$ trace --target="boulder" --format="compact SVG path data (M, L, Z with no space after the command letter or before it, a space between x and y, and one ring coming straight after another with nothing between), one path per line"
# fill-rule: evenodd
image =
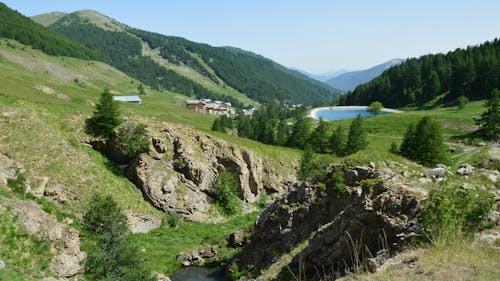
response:
M461 165L460 166L457 170L456 173L463 176L467 175L471 175L474 172L475 168L471 165L466 163Z
M206 259L211 259L216 257L218 253L216 247L212 246L203 246L198 248L183 252L177 255L177 260L181 262L183 266L188 266L196 264L203 264Z
M226 238L229 247L234 248L242 247L246 245L247 241L247 234L245 231L241 230L237 230L229 235L227 239Z
M146 233L152 230L156 229L160 227L162 223L162 219L159 217L154 215L146 214L140 215L142 214L137 214L127 213L127 215L129 227L132 233Z
M4 261L0 258L0 270L2 270L6 268L6 265Z
M436 180L440 178L443 178L446 173L446 168L442 167L438 167L436 168L425 170L424 175L425 173L426 178Z
M162 273L158 273L156 276L156 280L159 281L171 281L171 279L163 274Z

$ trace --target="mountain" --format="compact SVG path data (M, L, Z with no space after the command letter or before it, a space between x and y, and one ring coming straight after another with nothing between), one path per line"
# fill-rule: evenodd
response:
M217 98L230 101L238 105L251 104L252 100L262 103L277 101L289 101L308 105L319 104L329 104L341 93L331 87L318 82L306 76L290 70L268 59L253 53L230 47L216 47L187 40L183 38L153 33L129 27L95 11L86 10L72 13L64 16L48 26L53 30L68 38L102 54L104 61L146 84L159 90L166 90L191 96Z
M33 16L29 17L34 21L44 26L48 26L53 23L55 22L67 14L68 13L60 12L49 12L51 13L47 13Z
M486 99L494 88L500 88L500 43L499 38L476 46L470 46L464 49L459 48L446 54L432 54L406 60L405 62L391 68L373 80L356 88L352 93L342 96L340 102L348 105L369 104L374 101L380 101L386 106L396 107L413 106L433 106L441 104L449 104L456 101L458 97L464 96L472 100Z
M380 64L368 69L364 70L349 72L340 75L325 82L329 85L335 88L346 92L354 90L358 85L365 83L369 81L378 76L386 70L393 66L400 64L404 60L400 59L394 59L387 62Z
M40 25L33 22L32 20L9 8L4 4L0 2L0 37L2 37L16 40L21 43L32 46L33 48L41 50L47 54L54 55L68 56L87 59L97 59L100 57L98 53L69 40L52 31L47 29Z
M297 71L309 77L318 81L325 82L340 75L346 73L351 71L343 69L339 70L331 71L319 74L314 74L298 68L293 67L289 69L291 69L295 71Z

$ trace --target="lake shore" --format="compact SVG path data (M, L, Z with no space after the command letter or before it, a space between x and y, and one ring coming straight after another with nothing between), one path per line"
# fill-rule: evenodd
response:
M309 117L317 120L320 119L316 117L316 113L319 111L324 110L353 110L351 109L360 110L365 110L369 107L367 106L332 106L328 107L323 107L313 108L310 112L308 116ZM384 108L380 111L394 113L402 113L402 111L397 110L388 108Z

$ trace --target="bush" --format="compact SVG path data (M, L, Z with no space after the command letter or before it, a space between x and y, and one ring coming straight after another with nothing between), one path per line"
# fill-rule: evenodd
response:
M136 124L134 123L126 123L118 128L117 134L117 138L120 150L125 156L129 158L133 158L139 155L140 153L145 152L149 149L149 145L150 143L147 134L145 125L141 123Z
M368 106L367 111L371 112L372 114L377 115L380 113L383 108L383 104L381 102L375 101Z
M214 187L216 194L215 198L216 204L220 212L226 216L231 216L236 215L240 213L242 208L241 203L242 203L238 196L238 188L239 184L232 174L228 172L224 169L221 169L217 177L217 181Z
M399 154L399 150L398 146L394 141L393 143L392 141L391 146L389 151L394 154Z
M89 205L88 210L84 216L83 228L93 240L90 246L86 263L86 274L89 280L119 280L124 281L147 280L154 280L141 264L135 244L131 243L130 234L127 222L127 217L110 195L106 196L102 196L94 194Z
M344 191L347 187L344 182L343 173L341 170L335 170L330 176L327 180L326 183L332 190L339 193Z
M175 228L179 226L181 218L180 217L178 214L169 214L167 218L167 223L171 228Z
M452 187L442 187L431 190L428 199L423 202L423 208L420 214L420 219L424 233L431 239L437 237L456 237L464 234L468 234L488 227L487 215L492 211L495 201L493 197L489 192L475 189L465 190Z

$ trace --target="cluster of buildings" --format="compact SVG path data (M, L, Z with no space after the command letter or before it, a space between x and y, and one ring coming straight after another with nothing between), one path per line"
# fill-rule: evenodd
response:
M197 100L186 100L186 105L188 109L193 110L198 112L207 113L214 115L225 115L234 114L234 110L231 103L225 103L221 101L213 101L210 99L199 99L201 100L195 99Z

